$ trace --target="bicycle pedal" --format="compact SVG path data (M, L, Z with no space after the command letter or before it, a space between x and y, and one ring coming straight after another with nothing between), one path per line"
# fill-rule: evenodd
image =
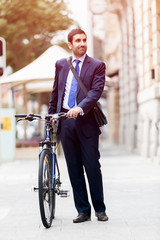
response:
M60 197L65 198L70 196L70 195L68 190L60 190L59 193Z
M39 188L36 186L32 186L31 190L35 192L38 192Z

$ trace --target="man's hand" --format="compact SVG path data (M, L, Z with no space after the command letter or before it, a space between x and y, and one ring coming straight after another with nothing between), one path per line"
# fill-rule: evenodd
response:
M77 118L79 114L83 112L83 110L79 107L75 107L71 108L67 113L67 116L73 118Z

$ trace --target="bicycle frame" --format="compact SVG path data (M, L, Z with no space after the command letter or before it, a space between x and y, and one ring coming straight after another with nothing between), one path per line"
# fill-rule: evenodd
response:
M56 182L56 187L55 191L59 196L60 192L60 189L59 189L61 185L60 176L60 172L57 160L56 153L56 141L53 141L52 138L53 138L52 135L57 133L53 132L52 121L49 119L48 118L46 124L45 128L46 132L45 135L45 140L40 142L39 144L40 150L39 159L41 154L43 150L45 145L46 145L46 149L47 148L51 151L52 157L52 188L53 190L53 186ZM57 170L57 177L56 179L55 171L55 167Z

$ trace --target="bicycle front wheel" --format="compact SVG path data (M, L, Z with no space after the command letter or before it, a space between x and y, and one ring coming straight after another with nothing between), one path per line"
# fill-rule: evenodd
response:
M39 200L40 212L43 225L47 228L48 228L51 226L54 212L55 204L55 192L52 185L52 156L51 152L47 149L44 149L41 154L40 156L39 167L39 176L38 180L39 194Z

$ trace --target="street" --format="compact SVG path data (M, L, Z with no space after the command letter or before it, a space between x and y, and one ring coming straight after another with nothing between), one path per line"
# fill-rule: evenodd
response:
M101 239L114 240L160 240L160 165L151 162L151 160L129 153L120 147L107 142L101 149L101 162L104 185L105 201L109 218L109 222L98 222L92 209L91 221L75 224L71 221L78 215L74 207L72 192L66 169L66 164L62 155L58 159L61 173L62 189L70 190L70 197L66 198L61 198L57 195L56 202L56 216L50 229L45 229L41 222L39 211L38 194L32 191L32 186L37 185L38 165L38 159L34 156L38 155L38 149L34 147L33 159L29 149L23 149L22 155L12 162L4 164L0 166L0 235L2 240L36 240L34 239L42 240L46 239L67 240L71 239L76 240L82 239L86 240L90 239L95 240Z

